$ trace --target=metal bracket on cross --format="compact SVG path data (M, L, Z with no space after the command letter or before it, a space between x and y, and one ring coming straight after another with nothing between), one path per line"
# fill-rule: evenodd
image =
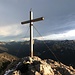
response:
M35 22L40 21L45 19L42 17L34 19L33 18L33 13L30 9L30 20L21 22L21 24L25 24L30 23L30 45L31 57L33 57L33 22Z

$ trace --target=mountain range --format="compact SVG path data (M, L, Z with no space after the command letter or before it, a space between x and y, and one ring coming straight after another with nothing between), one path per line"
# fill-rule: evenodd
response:
M34 45L34 55L40 57L42 59L50 59L60 62L64 63L64 64L69 66L73 66L74 69L75 67L75 58L74 60L75 54L75 40L47 40L43 41L39 40L35 40ZM29 41L19 42L14 42L16 41L12 42L0 42L0 53L4 53L5 52L15 56L19 58L24 58L22 57L30 56L30 50L29 43L30 45Z

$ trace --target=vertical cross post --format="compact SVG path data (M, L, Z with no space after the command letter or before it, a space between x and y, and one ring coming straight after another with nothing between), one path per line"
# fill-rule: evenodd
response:
M31 53L31 57L33 57L33 22L31 22L32 19L33 21L33 13L34 12L30 11L30 49Z
M45 19L42 17L34 19L33 18L33 13L34 12L30 11L30 20L22 22L21 23L21 24L25 24L30 23L30 52L31 52L30 56L33 57L33 22L35 22L40 21Z

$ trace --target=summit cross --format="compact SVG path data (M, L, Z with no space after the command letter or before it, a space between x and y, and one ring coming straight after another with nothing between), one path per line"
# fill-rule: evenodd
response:
M33 22L35 22L40 21L45 19L42 17L34 19L33 18L33 13L30 9L30 20L25 21L21 22L21 24L25 24L30 23L30 52L31 52L30 56L33 57Z

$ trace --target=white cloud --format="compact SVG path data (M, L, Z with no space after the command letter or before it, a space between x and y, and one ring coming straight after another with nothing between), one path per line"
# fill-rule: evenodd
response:
M39 37L34 37L34 39L43 40L75 40L75 30L71 30L66 32L58 34L53 34L45 36ZM23 38L20 40L29 40L29 38Z
M24 27L18 24L13 24L15 25L2 26L0 28L0 36L6 37L13 36L17 36L23 33L24 31L24 29L25 25Z
M44 36L44 39L47 40L66 40L66 39L70 40L75 39L75 30L71 30L64 33L56 34L54 34L46 36Z

